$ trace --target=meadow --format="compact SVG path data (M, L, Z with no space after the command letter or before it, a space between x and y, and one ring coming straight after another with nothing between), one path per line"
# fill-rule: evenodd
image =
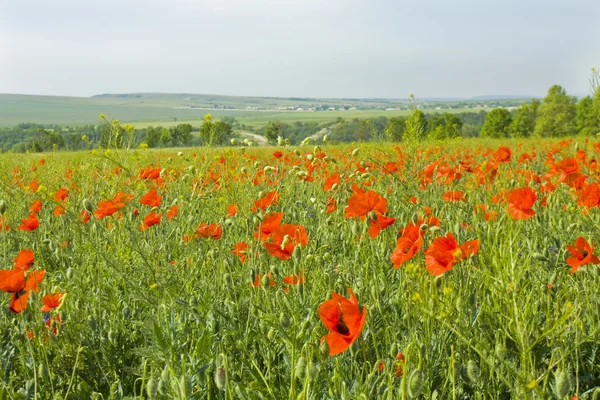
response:
M0 399L549 399L599 399L600 393L600 272L597 245L600 229L599 142L579 138L564 140L460 140L422 144L307 145L299 147L149 149L15 155L0 155L0 233L2 237L0 281Z

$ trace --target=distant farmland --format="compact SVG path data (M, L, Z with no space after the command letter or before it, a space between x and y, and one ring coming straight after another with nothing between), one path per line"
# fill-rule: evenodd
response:
M405 100L310 99L282 99L197 95L154 95L150 94L128 95L106 95L87 98L73 97L43 96L0 94L0 126L12 126L25 122L66 125L79 125L97 123L99 114L104 113L108 118L130 123L140 128L152 125L170 126L183 122L199 124L203 116L208 113L217 118L227 116L235 117L242 124L253 126L261 126L272 120L279 120L285 122L298 121L307 122L312 121L321 122L332 121L339 117L346 119L386 116L406 115L409 103ZM500 104L507 106L524 100L497 100L499 101L440 102L438 106L430 102L420 102L426 112L451 112L478 111L475 106L480 103ZM316 104L325 104L337 109L334 111L307 111ZM303 107L305 110L284 110L285 107ZM339 110L344 105L351 110Z

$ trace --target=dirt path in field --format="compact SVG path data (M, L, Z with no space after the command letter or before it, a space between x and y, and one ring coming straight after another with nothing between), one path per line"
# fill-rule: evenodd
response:
M264 137L248 131L239 131L238 134L243 138L251 139L259 145L266 145L268 144L268 140Z
M307 137L311 139L311 141L317 141L315 140L320 139L323 137L328 133L329 133L329 128L323 128L318 132Z

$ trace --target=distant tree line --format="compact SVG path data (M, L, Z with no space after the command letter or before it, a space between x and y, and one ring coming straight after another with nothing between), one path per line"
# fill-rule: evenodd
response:
M102 118L103 123L94 125L71 126L47 125L28 123L24 123L8 128L0 128L0 152L13 152L17 153L32 152L45 152L59 150L66 150L73 151L97 148L166 147L181 147L211 145L223 145L228 144L233 135L232 124L223 120L213 120L209 114L204 118L202 126L196 127L183 123L172 127L152 126L141 129L136 129L128 125L121 126L117 121L107 121Z

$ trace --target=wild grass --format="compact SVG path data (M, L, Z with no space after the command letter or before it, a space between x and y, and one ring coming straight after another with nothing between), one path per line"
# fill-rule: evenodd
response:
M598 179L598 170L589 166L597 152L590 141L510 142L512 161L500 165L496 179L481 185L459 162L482 168L501 143L465 141L431 145L406 153L387 144L313 148L207 149L108 151L0 157L1 197L5 202L7 231L0 232L2 269L9 269L21 248L35 251L34 269L47 271L39 293L32 293L26 310L16 315L8 310L10 296L0 292L0 399L133 399L286 399L410 399L498 399L597 398L600 391L600 268L589 265L572 274L565 260L567 248L579 236L598 242L600 212L596 206L586 212L578 203L576 190L560 182L554 192L542 193L540 183L526 179L529 174L541 177L548 173L547 152L556 149L555 160L567 159L584 150L587 156L579 162L590 183ZM332 291L345 296L350 287L367 310L366 326L350 349L332 358L321 338L328 332L318 316L319 305L330 298ZM281 199L267 210L284 212L283 223L305 225L309 238L307 247L298 246L287 262L270 255L253 235L265 212L251 212L254 202L270 190L278 190ZM367 222L343 217L353 183L383 195L396 222L373 239L367 235ZM441 277L427 273L423 252L435 238L451 232L462 242L479 238L480 253L459 263ZM422 251L396 270L389 259L401 228L425 214L424 205L442 222L439 229L427 226ZM514 220L507 215L506 204L492 199L504 190L532 186L539 194L531 220ZM92 215L87 225L80 222L80 212L121 191L134 196L118 214L99 220ZM67 292L60 310L56 336L45 324L40 308L43 294ZM461 176L449 182L437 180L421 189L422 170L434 160L461 171ZM141 232L142 218L152 210L139 200L153 186L162 197L162 222ZM30 232L16 230L34 199L43 200L39 228ZM201 223L220 223L224 232L219 240L200 238L187 241ZM54 194L61 187L69 189L65 215L54 216ZM139 171L148 166L162 168L161 181L138 179ZM339 171L343 180L331 193L323 190L324 176ZM231 251L240 240L250 244L249 259L243 264ZM448 190L466 191L467 201L446 202L441 197ZM473 209L483 203L499 215L491 222ZM305 273L303 285L285 285L284 276ZM393 175L381 171L387 162L405 162ZM332 215L324 212L330 195L336 197L338 208ZM163 214L175 204L180 214L168 222ZM517 161L524 152L537 154L530 163ZM227 217L226 206L236 203L239 214ZM41 186L35 193L28 187L34 178ZM313 182L300 179L312 168ZM284 153L281 159L271 156L276 149ZM260 286L250 284L261 274ZM540 206L544 195L548 206Z

